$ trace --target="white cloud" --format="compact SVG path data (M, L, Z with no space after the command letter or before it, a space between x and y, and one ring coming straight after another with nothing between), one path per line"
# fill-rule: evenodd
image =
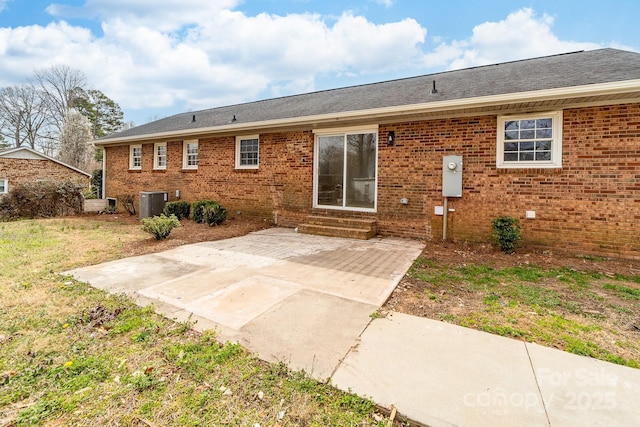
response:
M524 8L508 15L506 19L498 22L485 22L473 28L472 36L468 39L441 44L431 53L425 56L425 63L429 66L446 66L450 69L459 69L474 66L498 63L507 61L542 56L579 50L588 50L603 47L596 43L567 41L558 39L552 30L554 18L545 14L539 18L531 8Z
M394 2L394 0L369 0L371 1L378 4L382 5L388 8L392 6Z
M234 9L241 0L171 0L160 2L156 0L88 0L81 9L51 4L48 11L59 18L81 17L101 23L102 34L98 35L85 28L68 24L63 20L44 26L0 28L0 87L20 83L35 69L57 64L65 64L84 72L93 86L115 100L125 111L134 109L147 110L165 108L175 112L187 109L197 109L315 90L317 79L333 81L345 77L418 74L445 68L457 68L576 50L600 47L595 44L559 40L552 32L553 18L546 15L539 17L530 9L522 9L497 22L486 22L475 27L470 38L439 44L433 51L423 51L427 30L412 18L380 25L350 12L331 18L309 13L282 16L265 13L249 16Z
M7 2L10 0L0 0L0 12L1 12L6 8Z

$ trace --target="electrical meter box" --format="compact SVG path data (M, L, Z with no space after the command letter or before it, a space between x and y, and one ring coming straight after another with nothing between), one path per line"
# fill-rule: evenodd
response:
M443 156L443 168L442 191L443 197L462 197L462 181L463 161L462 156Z

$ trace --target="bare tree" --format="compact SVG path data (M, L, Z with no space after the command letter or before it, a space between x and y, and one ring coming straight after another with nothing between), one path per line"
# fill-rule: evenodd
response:
M16 86L0 88L0 126L2 135L8 140L10 145L17 147L25 145L35 148L43 136L42 130L46 123L47 118L42 99L36 88L30 85L24 85L22 86Z
M43 98L46 102L50 121L60 135L64 126L64 122L70 109L74 107L75 102L84 90L87 84L86 76L79 70L71 68L65 65L55 65L48 68L37 70L34 76L37 85L42 92Z
M60 150L59 159L64 162L79 169L84 170L88 169L93 159L95 149L92 142L92 127L89 119L73 108L67 113L60 139Z

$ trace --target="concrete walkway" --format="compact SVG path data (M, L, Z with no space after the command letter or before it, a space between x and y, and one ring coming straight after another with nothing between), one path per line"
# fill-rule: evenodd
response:
M432 320L396 313L372 321L371 316L384 302L424 247L416 241L383 238L361 241L303 235L286 229L270 229L237 238L184 246L160 253L125 259L70 271L77 279L111 292L128 294L142 305L152 303L158 312L180 321L195 320L197 330L216 329L220 341L237 341L264 360L287 363L292 369L302 369L321 380L329 378L336 387L369 397L382 406L395 406L402 415L428 426L640 426L640 371Z
M431 427L469 426L554 426L570 427L601 426L640 426L640 370L620 366L529 343L506 338L433 320L395 313L383 318L374 319L362 335L359 344L352 350L332 377L333 384L339 388L370 397L377 403L388 408L395 406L402 415Z

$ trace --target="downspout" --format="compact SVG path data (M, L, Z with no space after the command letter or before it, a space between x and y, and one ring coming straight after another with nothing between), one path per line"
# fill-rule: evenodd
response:
M103 147L102 171L102 182L101 197L102 199L106 199L106 158L107 154L106 149L107 148Z

